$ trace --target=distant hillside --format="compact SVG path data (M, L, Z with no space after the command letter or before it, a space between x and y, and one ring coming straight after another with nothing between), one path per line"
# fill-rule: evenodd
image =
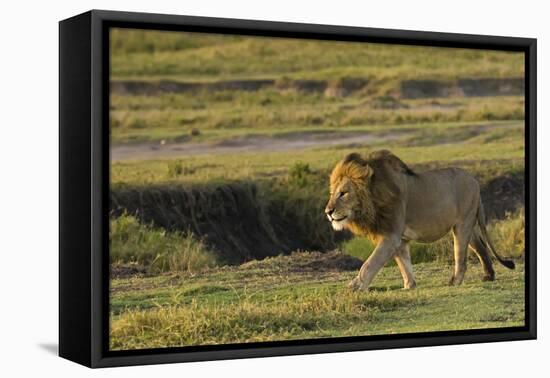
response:
M293 79L321 79L326 80L350 77L372 79L450 79L478 77L493 78L518 77L523 75L523 54L493 51L359 43L216 35L212 34L115 29L111 33L112 59L112 76L118 79L170 79L182 81L210 81L253 78L260 79L275 79L286 77Z

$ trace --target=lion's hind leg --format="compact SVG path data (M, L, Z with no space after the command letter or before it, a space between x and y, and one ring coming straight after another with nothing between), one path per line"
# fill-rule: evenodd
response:
M416 283L413 272L412 263L411 261L409 244L404 242L397 252L394 258L400 271L403 278L404 284L404 289L412 289L416 287Z
M495 272L492 265L492 261L489 255L489 251L483 242L478 232L474 232L471 240L469 246L474 252L477 256L481 264L484 271L483 281L495 281Z
M460 285L463 281L467 266L467 254L469 242L473 231L473 226L472 222L465 223L454 226L452 230L454 241L454 255L455 265L453 275L448 283L451 285Z

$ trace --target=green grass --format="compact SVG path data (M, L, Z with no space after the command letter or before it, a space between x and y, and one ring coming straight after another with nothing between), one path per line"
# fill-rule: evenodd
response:
M497 266L497 281L487 283L481 281L482 273L479 264L470 264L464 284L459 287L449 287L445 285L451 273L451 266L440 263L426 263L414 265L418 288L411 291L401 290L402 280L396 267L385 267L376 278L371 290L366 293L352 293L345 285L357 272L291 272L282 270L273 258L273 266L230 268L209 271L198 275L169 275L147 278L114 279L111 284L111 305L110 348L116 350L179 346L351 336L520 326L524 324L524 281L522 263L513 272Z
M401 140L377 143L366 146L358 146L328 147L279 152L247 153L226 154L217 156L206 155L187 156L181 160L182 173L176 175L168 173L175 162L169 159L160 160L128 161L113 162L111 166L111 181L113 185L123 184L142 185L156 183L176 183L187 184L201 182L225 182L237 180L263 180L275 177L285 176L292 165L299 162L307 165L315 173L326 175L337 161L343 158L347 153L354 152L366 153L375 149L388 148L407 163L413 166L437 162L441 166L456 166L463 167L480 177L493 177L504 173L523 170L524 147L523 134L523 122L490 122L491 127L472 132L484 124L452 123L439 123L398 126L394 127L395 132L406 132ZM372 133L374 127L364 128L356 127L351 130L356 132ZM272 134L274 138L282 134Z
M192 140L218 140L251 132L306 128L347 129L351 126L396 125L435 122L465 122L524 119L524 96L508 96L472 98L456 97L432 99L403 99L400 95L402 83L407 80L436 80L449 83L461 78L518 78L523 76L523 54L491 51L426 47L231 36L194 33L144 31L127 29L114 29L111 33L112 57L111 79L116 80L165 80L204 82L235 79L242 80L268 78L282 84L303 78L326 81L330 87L337 87L350 78L359 78L368 82L364 88L345 96L335 96L319 91L288 90L277 86L250 92L240 90L208 91L157 94L152 96L113 93L111 97L111 138L113 143L189 140L192 130L201 130L201 136Z
M444 284L452 272L452 243L449 236L434 244L413 244L411 251L419 289L411 291L400 290L402 283L400 275L392 261L380 272L369 293L351 293L345 285L356 273L322 269L322 265L309 265L321 256L302 252L251 262L235 267L213 267L213 259L193 261L208 261L208 265L190 267L180 263L177 245L186 250L192 245L198 256L208 256L209 250L188 235L164 232L139 225L133 217L124 216L111 222L111 251L113 264L144 264L149 274L165 270L169 274L111 279L111 349L129 349L326 337L436 331L517 326L524 322L523 274L522 255L524 247L524 217L522 211L489 224L490 233L500 254L516 259L518 268L511 272L496 263L497 281L490 283L481 282L482 270L475 257L471 254L465 282L461 287L448 287ZM342 244L343 251L364 261L371 254L372 244L365 239L356 238ZM149 247L168 254L175 252L166 264L150 263Z
M299 130L306 131L313 130L346 132L361 127L383 132L391 128L431 123L479 122L505 120L522 120L524 116L524 98L517 96L451 99L401 100L401 108L380 108L375 100L358 96L347 97L342 99L326 98L321 94L281 93L271 90L263 90L255 93L237 91L217 93L167 94L156 96L127 96L113 95L111 101L111 139L115 144L165 140L170 141L219 141L246 134L273 134ZM200 129L200 136L192 137L191 132Z
M111 219L109 236L110 242L110 258L112 264L134 264L145 268L148 273L156 273L168 271L195 272L217 265L216 255L199 239L191 233L171 232L151 226L141 224L134 216L125 215Z
M496 220L487 226L492 239L499 249L505 255L518 257L524 255L525 251L525 216L523 209L514 214L507 214L505 219Z
M244 78L298 78L335 79L343 77L362 77L388 81L394 78L426 78L493 77L522 76L524 62L523 54L493 51L341 42L231 36L222 36L210 34L171 32L156 32L119 29L111 31L112 59L112 74L114 78L172 78L197 81Z

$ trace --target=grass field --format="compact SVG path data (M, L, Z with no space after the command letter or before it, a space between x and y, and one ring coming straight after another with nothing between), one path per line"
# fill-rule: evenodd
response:
M159 32L119 29L111 32L112 57L113 61L112 74L113 79L128 78L175 78L179 80L216 80L240 78L301 78L328 79L357 76L366 78L389 79L397 77L422 78L493 77L503 77L522 75L524 62L522 54L493 51L373 44L333 42L310 40L296 40L277 38L259 38L236 36L232 37L202 34Z
M384 334L522 326L524 322L524 295L523 264L513 272L497 266L498 281L489 283L481 282L482 272L479 265L470 265L464 284L459 287L448 287L446 283L451 273L451 266L439 263L423 263L415 266L419 288L408 291L402 290L401 278L397 267L386 267L380 272L371 291L359 293L349 291L346 285L356 272L292 270L299 261L309 258L296 254L290 257L273 258L257 263L251 263L235 268L224 268L193 275L189 274L166 275L144 278L114 279L111 286L111 333L110 345L112 349L131 349L194 345Z
M153 96L125 96L113 95L111 115L111 136L114 143L131 143L151 141L219 141L245 135L281 135L292 132L309 132L318 131L346 133L359 130L380 133L397 128L416 127L430 123L440 124L451 122L471 123L492 121L523 120L524 99L519 96L455 99L402 100L395 104L392 96L367 102L364 97L351 96L338 100L325 98L321 95L286 94L265 90L258 93L247 93L227 94L222 101L206 101L205 98L212 98L212 94L185 94ZM192 131L199 129L200 135L191 135Z
M493 51L271 39L130 30L111 31L111 211L110 234L111 278L110 293L110 347L117 350L161 347L520 326L524 323L524 136L523 55ZM501 254L515 260L517 267L513 272L496 265L497 281L481 283L481 267L471 255L464 285L457 287L446 286L452 270L452 239L450 235L433 244L412 244L412 254L418 289L402 291L402 279L393 261L381 270L369 292L353 293L346 286L375 247L368 240L332 231L323 212L328 196L328 174L335 163L351 152L366 153L379 148L390 149L416 171L452 166L464 168L478 179L489 220L489 232Z
M219 156L204 155L188 156L179 160L182 167L181 174L170 174L169 166L177 163L178 159L142 160L135 160L116 162L112 165L111 177L112 183L138 184L176 182L190 183L195 182L253 179L286 175L291 165L298 162L309 165L312 170L328 173L334 163L351 151L366 152L375 148L389 148L404 160L412 165L433 163L463 165L480 172L493 168L500 169L500 173L522 169L524 153L523 122L505 121L507 122L445 123L435 123L401 126L392 126L393 132L406 131L402 140L364 145L342 146L331 148L316 148L287 152L242 153ZM348 133L372 133L373 128L364 127L348 128ZM475 161L489 160L489 164L471 164ZM325 132L324 137L330 138L331 132ZM490 176L496 176L498 172L490 172ZM479 130L485 124L490 127ZM287 134L293 132L286 129Z

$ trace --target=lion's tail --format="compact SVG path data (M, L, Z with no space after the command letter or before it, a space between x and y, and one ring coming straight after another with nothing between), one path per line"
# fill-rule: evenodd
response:
M489 237L486 227L485 215L483 205L480 199L477 217L478 224L481 232L481 240L492 253L501 264L510 269L514 269L516 264L511 260L507 260L501 257L496 251Z

